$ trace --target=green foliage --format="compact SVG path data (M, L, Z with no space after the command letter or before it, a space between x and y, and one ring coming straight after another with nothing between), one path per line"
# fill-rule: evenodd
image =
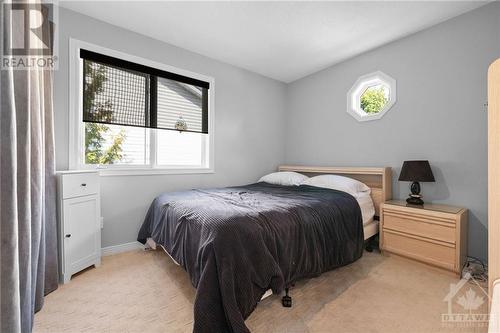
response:
M85 164L112 164L123 160L122 145L126 137L125 133L122 129L118 134L112 136L112 144L106 149L102 146L106 140L104 136L110 129L106 124L92 123L85 123ZM91 74L91 80L86 80L84 88L84 98L83 102L84 112L92 112L96 117L94 118L106 121L110 121L112 116L112 104L108 101L103 103L95 101L97 95L103 91L103 85L106 80L106 69L103 65L91 66L90 62L84 60L84 73Z
M386 104L387 104L388 100L385 95L384 87L380 86L381 87L371 87L366 90L361 96L361 107L366 113L371 114L377 113L381 111Z

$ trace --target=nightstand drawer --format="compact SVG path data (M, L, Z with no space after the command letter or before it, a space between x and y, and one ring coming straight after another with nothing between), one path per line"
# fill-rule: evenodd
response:
M432 239L455 244L456 242L456 231L454 221L437 220L427 217L410 216L396 212L384 211L384 228Z
M455 247L445 243L435 242L431 242L412 236L388 230L384 230L384 249L393 253L401 255L425 262L451 270L456 270L455 258L456 256Z
M62 175L62 199L70 198L94 194L98 193L99 189L99 177L97 173L77 173L73 174L66 174Z

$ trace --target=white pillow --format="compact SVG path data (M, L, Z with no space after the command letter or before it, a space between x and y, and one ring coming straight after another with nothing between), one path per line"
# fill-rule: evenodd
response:
M367 185L361 182L351 178L335 175L321 175L312 177L305 180L301 185L307 185L326 188L333 189L341 191L346 192L357 198L362 194L366 193L370 194L371 190Z
M259 179L259 182L264 182L277 185L292 186L297 186L308 179L308 177L299 173L293 172L277 172L266 175Z

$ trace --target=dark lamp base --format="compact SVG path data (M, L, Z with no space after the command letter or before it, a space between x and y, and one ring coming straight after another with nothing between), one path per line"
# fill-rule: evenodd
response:
M424 203L420 194L420 190L421 190L419 182L413 182L410 187L411 192L409 197L406 200L408 204L415 205L423 205Z
M415 205L424 205L424 201L419 197L414 197L412 196L408 198L407 197L406 201L408 204Z

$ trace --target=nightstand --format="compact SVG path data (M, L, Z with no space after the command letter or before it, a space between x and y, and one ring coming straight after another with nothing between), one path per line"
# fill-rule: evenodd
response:
M410 206L404 201L395 201L382 202L380 212L380 247L383 253L388 252L407 257L448 270L460 275L467 256L467 233L468 211L463 208L444 205L425 204L424 206Z
M92 170L58 171L59 225L59 260L60 276L62 283L68 283L72 275L92 265L98 267L101 263L101 238L100 205L100 183L98 171Z

